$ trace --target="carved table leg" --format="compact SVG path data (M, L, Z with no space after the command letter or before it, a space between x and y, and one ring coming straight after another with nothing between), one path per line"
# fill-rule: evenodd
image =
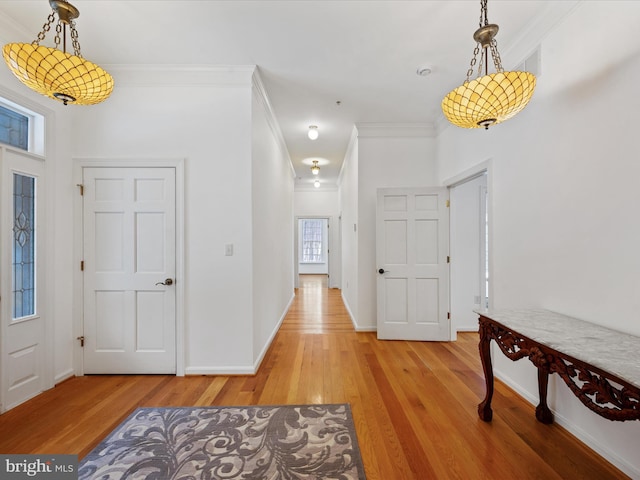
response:
M540 402L536 409L536 417L539 422L546 424L552 424L554 420L553 414L548 407L547 402L547 392L549 372L545 368L538 367L538 382Z
M489 336L488 329L482 321L480 323L480 335L479 350L485 377L486 391L485 399L478 405L478 411L479 417L484 421L489 423L492 419L492 413L491 404L494 387L494 381L490 351L490 345L491 337Z

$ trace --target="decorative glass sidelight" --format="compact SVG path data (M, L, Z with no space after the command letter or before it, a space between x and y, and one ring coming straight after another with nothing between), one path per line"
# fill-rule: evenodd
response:
M28 176L14 173L13 178L13 262L13 320L35 315L35 246L36 242L35 233L35 178Z

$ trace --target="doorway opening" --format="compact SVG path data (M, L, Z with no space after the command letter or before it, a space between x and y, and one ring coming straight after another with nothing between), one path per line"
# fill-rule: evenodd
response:
M330 287L330 245L331 241L330 236L330 217L307 217L297 217L295 251L295 288L301 288L303 276L308 278L315 277L320 280L319 284L323 285L325 289Z
M479 171L463 178L449 185L451 202L451 235L450 239L451 267L451 319L452 339L456 338L457 331L477 331L478 325L475 310L488 308L490 301L489 208L488 169L484 168Z

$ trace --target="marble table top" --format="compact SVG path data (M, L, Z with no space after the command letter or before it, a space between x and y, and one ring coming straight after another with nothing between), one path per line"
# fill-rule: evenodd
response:
M615 375L640 389L640 337L623 333L547 310L523 309L506 309L504 310L473 310L478 314L495 321L537 342Z

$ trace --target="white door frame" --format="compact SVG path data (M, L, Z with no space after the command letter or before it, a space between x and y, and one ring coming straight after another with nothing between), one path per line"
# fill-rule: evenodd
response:
M493 237L493 224L492 220L493 216L492 195L493 188L492 159L488 159L472 167L453 177L444 180L443 185L450 189L467 182L481 175L486 173L487 187L487 201L488 231L489 240L488 245L488 262L489 278L492 279L493 265L493 243L491 240ZM493 303L494 296L493 293L493 281L489 281L488 291L489 289L489 308ZM451 338L456 339L457 333L454 329L454 322L451 322ZM451 297L449 300L451 305Z
M143 159L109 158L91 159L75 158L73 168L74 184L82 185L83 169L87 167L118 168L134 167L147 168L175 168L176 180L176 280L175 284L176 294L176 376L185 376L185 336L184 313L185 269L184 260L185 256L184 221L185 190L184 185L184 159ZM75 338L82 335L84 319L83 308L83 277L79 267L82 260L83 230L82 217L82 198L79 191L74 198L74 263L77 267L74 271L73 330L74 334L74 345L73 364L77 376L84 376L83 357L83 352L79 342Z

